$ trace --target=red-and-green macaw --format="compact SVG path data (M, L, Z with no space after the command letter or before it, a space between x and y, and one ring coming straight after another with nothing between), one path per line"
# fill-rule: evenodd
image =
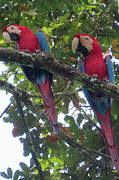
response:
M75 35L73 40L72 43L72 51L75 53L81 53L83 54L83 58L80 62L80 71L84 72L87 74L92 75L90 76L96 75L101 79L106 80L112 83L114 82L114 73L110 57L108 56L107 55L104 59L103 56L102 51L100 46L96 39L89 35L85 34L79 34ZM100 124L102 134L104 138L111 156L112 160L117 171L119 172L119 160L118 153L116 145L114 138L112 127L111 112L111 99L103 93L103 89L101 93L95 93L90 91L85 88L83 90L86 98L88 101L92 109L96 115Z
M3 37L7 42L16 41L17 45L17 48L20 52L22 49L22 51L26 50L30 52L28 53L33 53L38 50L48 52L50 52L50 50L49 46L47 42L47 37L43 31L38 31L35 36L32 31L28 28L24 26L18 25L7 25L2 31ZM59 131L58 126L57 117L55 108L55 104L53 99L53 95L51 86L52 82L52 74L47 71L43 69L37 69L37 67L31 68L26 66L22 66L23 71L29 80L37 86L43 98L44 104L45 109L47 113L47 115L54 130L55 134L58 134Z

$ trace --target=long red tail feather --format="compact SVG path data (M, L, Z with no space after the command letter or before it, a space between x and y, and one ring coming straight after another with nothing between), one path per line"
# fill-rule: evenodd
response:
M112 125L111 114L110 108L110 104L109 102L108 109L108 110L105 116L103 116L98 112L96 110L96 114L99 120L99 121L101 128L102 134L104 138L107 145L108 149L110 153L111 158L115 167L118 173L119 171L119 158L117 149L113 133Z
M40 81L42 82L39 84L35 82L35 83L37 86L43 98L44 104L45 109L48 117L55 133L56 134L58 134L59 131L58 126L57 117L55 108L55 104L53 99L53 95L49 79L47 78L49 77L46 77L45 82Z

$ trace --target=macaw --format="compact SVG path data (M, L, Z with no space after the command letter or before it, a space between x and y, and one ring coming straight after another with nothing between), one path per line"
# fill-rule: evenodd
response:
M15 41L17 44L17 50L22 51L26 50L30 53L34 53L38 50L41 51L50 52L50 49L47 41L47 37L45 33L42 31L41 30L36 33L36 35L28 28L24 26L18 25L7 25L2 31L3 36L4 40L8 42ZM53 99L53 95L51 86L52 84L52 74L47 71L43 69L39 69L36 67L30 68L32 67L24 66L23 65L21 66L23 71L29 80L37 86L41 94L43 99L44 105L48 118L49 119L55 133L56 134L60 133L59 132L57 118L54 100Z
M106 80L112 83L114 83L114 73L111 61L111 59L108 55L104 59L103 56L102 51L100 46L97 40L91 36L87 34L78 34L74 36L72 43L72 52L76 54L80 53L84 54L82 59L79 63L79 67L80 71L92 76L96 74L99 79ZM111 156L112 161L117 171L118 173L119 171L119 158L117 149L113 133L111 115L111 99L103 93L103 89L101 93L95 93L86 89L87 88L83 88L83 91L86 98L91 107L98 119L101 128L101 132L107 145L109 151Z

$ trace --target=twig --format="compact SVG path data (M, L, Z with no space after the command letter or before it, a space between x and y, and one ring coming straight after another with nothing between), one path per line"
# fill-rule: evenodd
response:
M88 119L99 131L100 133L100 128L95 124L97 123L94 123L91 119L81 107L80 107L82 111Z
M4 115L11 105L13 103L11 102L5 109L0 116L0 118Z
M41 180L45 180L42 170L41 166L38 160L36 154L35 156L35 152L31 150L31 153L35 164L37 169L38 169L39 174L41 178Z
M97 155L100 156L101 156L109 160L111 160L110 156L109 156L105 154L100 152L93 149L91 149L76 142L70 137L66 135L62 132L60 132L59 135L62 139L66 141L67 143L73 147L78 149L84 153L88 154L92 153Z

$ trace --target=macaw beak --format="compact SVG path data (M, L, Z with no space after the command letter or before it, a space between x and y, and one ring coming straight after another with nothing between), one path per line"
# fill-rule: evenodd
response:
M10 36L8 32L4 31L3 34L3 39L9 43L11 42L11 40Z
M9 43L13 41L16 41L16 43L19 39L19 35L15 33L10 33L5 31L4 33L3 31L3 36L4 40L8 42Z
M10 37L12 41L17 41L15 42L19 41L19 35L15 33L10 33Z
M74 54L77 54L82 53L83 55L88 56L88 52L89 53L87 48L82 45L80 39L76 37L75 37L72 42L72 50Z
M87 48L81 44L80 39L78 42L77 50L76 48L76 53L77 53L81 52L83 55L88 56L89 53Z

